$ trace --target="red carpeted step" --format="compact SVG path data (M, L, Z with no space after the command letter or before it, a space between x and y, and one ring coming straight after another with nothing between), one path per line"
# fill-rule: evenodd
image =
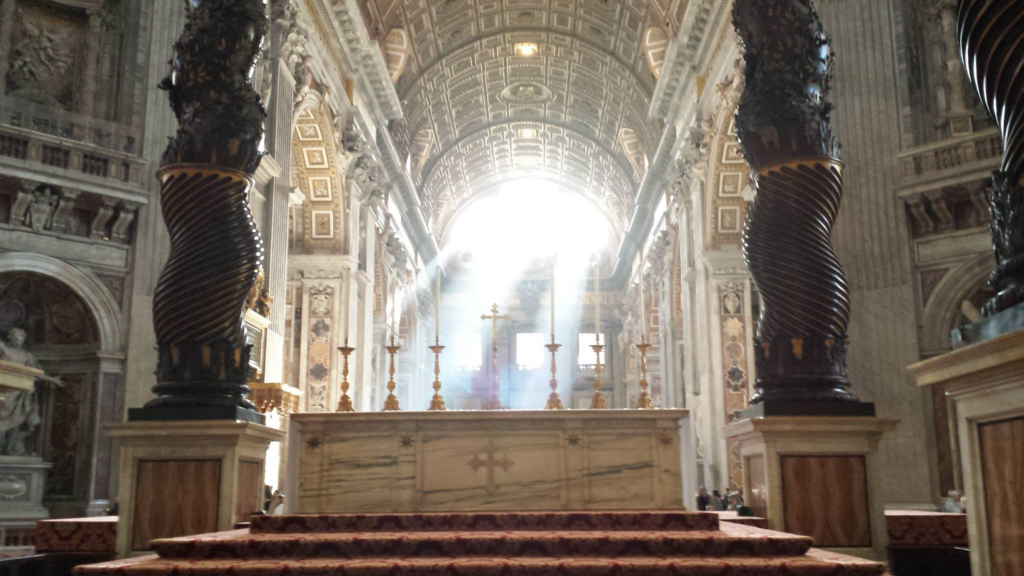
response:
M504 557L513 558L536 557L689 557L802 556L812 546L811 538L781 533L760 534L711 531L657 531L653 532L603 531L509 531L499 532L340 533L336 534L240 534L233 538L198 536L153 541L152 547L161 557L186 559L331 558Z
M718 517L715 513L654 511L650 512L615 511L611 512L513 512L489 513L361 514L258 516L252 517L252 533L322 533L355 532L493 531L565 530L642 531L668 530L673 531L698 530L717 530L719 526Z
M149 557L76 568L78 576L119 576L126 573L150 576L324 576L332 575L361 576L658 576L677 575L684 576L874 576L883 574L885 565L813 550L808 555L800 557L756 558L685 558L665 559L643 558L573 558L523 558L519 559L495 558L454 559L446 558L329 560L325 559L277 560L231 560L173 561Z

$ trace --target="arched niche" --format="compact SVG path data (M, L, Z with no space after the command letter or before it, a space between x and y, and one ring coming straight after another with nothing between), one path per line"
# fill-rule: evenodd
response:
M11 456L40 456L52 466L47 475L44 493L47 503L78 501L80 510L86 502L91 481L87 459L93 451L92 434L93 422L97 419L100 361L96 354L100 347L100 325L83 297L67 283L53 276L34 271L16 270L0 272L0 334L9 344L8 335L15 329L24 330L26 337L23 348L33 356L47 374L61 378L61 385L37 382L34 395L25 397L33 407L28 413L16 409L13 414L22 422L3 433L0 443L0 454ZM26 406L16 401L15 406Z
M924 305L921 320L920 349L924 355L939 354L951 350L951 331L956 328L961 315L962 303L984 289L988 278L995 265L994 257L989 253L984 253L946 271L930 293Z
M11 273L33 273L54 279L68 286L75 295L80 298L96 322L97 337L100 351L110 353L122 351L122 319L120 307L110 292L95 275L64 262L47 256L33 253L12 253L0 254L0 275Z

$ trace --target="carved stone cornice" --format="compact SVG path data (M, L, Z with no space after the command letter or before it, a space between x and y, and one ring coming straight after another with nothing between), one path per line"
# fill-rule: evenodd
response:
M345 51L371 89L379 107L387 120L403 118L402 108L382 55L369 35L355 0L316 0L318 4L324 7Z
M665 130L653 159L638 190L636 206L618 253L613 272L613 284L620 286L625 280L634 257L654 224L655 207L661 199L668 182L672 165L672 156L676 141L676 130L670 124Z
M692 0L687 7L677 36L670 43L658 82L651 99L650 116L656 118L668 118L678 98L680 90L697 68L708 42L708 31L714 28L714 24L725 14L725 6L729 4L728 0Z
M307 255L291 254L288 259L288 276L290 280L333 279L340 279L357 268L357 258L351 255Z

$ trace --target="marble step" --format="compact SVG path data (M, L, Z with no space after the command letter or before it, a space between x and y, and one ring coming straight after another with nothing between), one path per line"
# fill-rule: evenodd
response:
M252 533L322 533L361 532L502 531L506 530L529 531L567 530L636 531L657 531L716 530L720 527L718 517L715 513L675 511L658 511L558 512L445 513L395 514L348 514L253 516L251 527Z
M812 549L807 555L798 557L745 558L568 558L481 558L459 559L444 558L384 559L307 559L211 560L185 561L144 557L76 568L76 576L120 576L126 574L153 576L324 576L346 575L351 576L660 576L675 575L698 576L874 576L884 574L885 565Z
M533 557L688 557L707 556L727 558L754 556L802 556L812 545L812 538L780 533L745 533L741 531L615 531L593 531L539 531L463 532L300 534L248 534L239 530L230 537L197 536L152 541L151 548L163 558L198 560L212 559L299 558L386 558L445 557L449 558L490 557L522 558Z

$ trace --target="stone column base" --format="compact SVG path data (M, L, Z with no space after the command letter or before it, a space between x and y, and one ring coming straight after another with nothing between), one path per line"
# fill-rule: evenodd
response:
M1017 330L911 366L910 370L916 377L919 386L944 386L951 409L951 432L957 441L966 502L971 568L973 576L987 576L1005 574L1024 574L1024 551L1020 546L1024 523L1019 513L1024 506L1024 495L1021 490L1021 472L1024 466L1024 330Z
M283 432L261 425L246 422L208 421L143 421L110 426L110 435L120 442L118 555L123 557L148 552L150 540L155 539L229 530L238 522L247 521L251 513L262 509L266 454L270 443L283 439Z
M48 509L42 504L47 474L53 464L42 461L42 457L28 456L24 457L0 456L0 529L34 528L36 520L49 518Z
M878 451L882 433L894 429L898 421L871 417L777 416L741 420L725 427L725 436L738 442L742 460L744 497L754 514L768 519L770 529L810 536L815 540L814 546L876 560L886 559L887 535Z

